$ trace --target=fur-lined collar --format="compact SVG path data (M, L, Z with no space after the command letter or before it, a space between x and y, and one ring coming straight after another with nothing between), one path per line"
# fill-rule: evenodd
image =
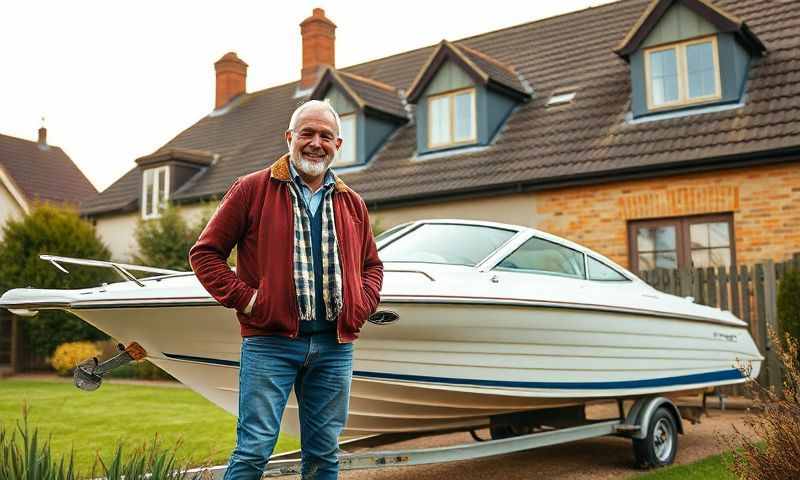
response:
M280 181L287 182L291 180L289 164L289 154L287 153L281 157L270 167L271 173L271 178L274 178ZM333 173L335 180L335 190L339 192L352 191L337 174Z

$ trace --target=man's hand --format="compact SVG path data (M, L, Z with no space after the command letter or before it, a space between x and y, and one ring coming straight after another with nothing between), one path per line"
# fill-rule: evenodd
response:
M255 302L259 291L255 291L251 298L243 313L247 315L250 315L252 311Z

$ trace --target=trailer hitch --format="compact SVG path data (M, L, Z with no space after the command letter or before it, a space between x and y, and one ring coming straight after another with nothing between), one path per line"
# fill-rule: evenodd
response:
M145 358L147 354L145 350L136 342L132 342L126 348L122 344L118 344L118 349L122 352L100 364L96 356L78 364L74 372L74 382L77 388L87 391L93 391L97 389L101 386L103 376L114 369L127 364L131 362Z

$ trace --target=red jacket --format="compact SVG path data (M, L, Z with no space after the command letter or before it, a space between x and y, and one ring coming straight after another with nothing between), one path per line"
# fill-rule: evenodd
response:
M299 317L293 273L294 225L288 182L291 182L287 154L270 167L237 179L226 194L189 254L190 263L200 282L211 295L224 306L236 309L242 336L267 335L297 336L299 329ZM337 322L337 336L340 343L352 342L368 317L377 308L383 276L383 266L378 256L372 233L366 206L361 197L337 177L333 195L335 223L342 276L343 304ZM226 260L234 246L238 246L236 273L227 265ZM250 315L242 314L257 288L258 294Z

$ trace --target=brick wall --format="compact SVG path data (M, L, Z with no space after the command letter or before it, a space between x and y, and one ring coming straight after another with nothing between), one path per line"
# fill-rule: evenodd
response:
M541 192L536 197L537 228L569 239L600 252L622 265L628 266L627 223L631 220L732 212L734 217L736 256L738 264L747 264L766 259L783 260L800 251L800 164L787 164L666 177L654 179L619 182L598 186L578 187Z

